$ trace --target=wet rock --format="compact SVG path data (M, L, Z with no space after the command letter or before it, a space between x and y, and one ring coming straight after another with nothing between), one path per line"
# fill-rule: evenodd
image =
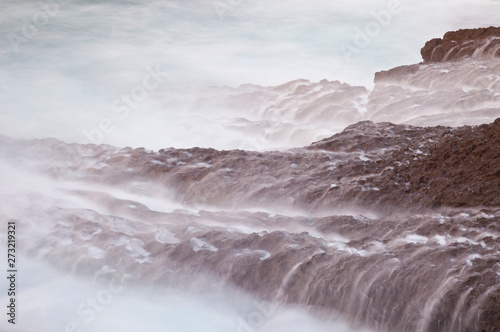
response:
M400 66L384 71L377 72L375 73L374 82L394 80L396 80L402 77L414 74L420 69L420 65L418 64L413 64L415 65L410 65Z
M438 38L428 41L421 50L421 52L424 63L460 60L466 57L479 57L481 56L500 57L500 27L487 27L489 28L463 29L456 31L451 31L446 33L443 38Z

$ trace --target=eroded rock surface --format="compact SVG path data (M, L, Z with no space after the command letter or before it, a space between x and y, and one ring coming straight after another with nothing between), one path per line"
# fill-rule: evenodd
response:
M461 29L457 31L451 31L446 33L443 38L436 38L427 42L421 50L422 57L425 63L432 62L438 62L459 60L468 57L479 57L483 56L490 57L500 57L500 27L487 27L489 28L465 29Z
M140 149L70 145L52 139L27 141L2 138L0 148L2 159L14 162L17 170L28 169L56 180L55 189L38 192L36 186L27 192L2 194L2 200L9 206L25 206L21 209L1 211L2 219L16 219L23 228L23 236L30 239L29 254L49 261L62 269L103 278L112 271L130 275L137 283L175 287L188 287L197 291L221 289L229 285L268 301L310 306L324 313L337 313L355 325L382 331L494 331L499 329L500 301L500 118L492 124L470 127L417 127L365 121L348 127L341 133L303 148L277 152L218 151L213 149L165 149L157 152Z
M375 86L368 99L366 118L375 122L389 121L419 126L438 125L454 126L484 124L500 116L500 62L499 58L500 46L500 28L491 27L482 29L468 29L445 33L444 39L432 39L422 49L423 63L397 67L389 70L379 72L375 74Z
M166 148L158 151L90 145L67 144L54 139L20 140L0 136L1 220L17 220L23 253L44 260L65 271L103 281L118 274L139 285L187 289L196 293L223 292L232 287L270 302L304 306L325 317L347 319L352 325L367 327L374 331L465 332L500 331L500 65L498 61L498 28L457 31L427 43L422 52L425 62L377 73L374 91L335 82L322 81L316 84L301 80L270 88L246 85L236 89L215 89L220 97L200 99L193 107L208 103L212 107L241 107L255 115L256 123L232 123L237 130L248 130L247 134L265 132L259 139L266 144L266 134L289 140L291 134L303 137L326 137L310 129L309 123L353 123L341 132L302 148L263 152L196 148L186 149Z

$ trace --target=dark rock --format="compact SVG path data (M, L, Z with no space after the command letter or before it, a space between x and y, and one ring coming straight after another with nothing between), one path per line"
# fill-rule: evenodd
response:
M425 46L421 49L421 53L423 60L423 64L451 61L456 61L472 57L500 57L500 27L491 27L487 28L467 29L447 32L443 38L435 38L426 42ZM417 73L420 68L421 64L406 65L375 73L374 82L390 81L397 80L403 77Z
M480 56L491 56L500 57L500 27L488 27L490 28L463 29L446 33L443 38L438 38L428 41L421 50L422 57L425 63L432 62L438 62L459 60L465 57Z

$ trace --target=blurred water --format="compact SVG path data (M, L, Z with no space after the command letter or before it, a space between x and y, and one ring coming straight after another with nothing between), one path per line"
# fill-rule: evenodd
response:
M499 1L470 0L419 2L401 1L387 23L364 44L348 57L340 46L354 46L357 33L376 21L373 13L387 12L398 0L313 1L285 0L273 2L258 0L130 0L118 1L78 0L16 0L0 2L0 135L29 138L55 137L68 142L94 142L154 149L166 147L273 148L272 141L258 140L251 133L272 133L279 119L273 118L265 108L275 98L286 101L291 89L265 97L251 94L249 100L257 100L264 118L255 118L246 100L225 109L206 105L223 90L207 88L211 86L238 86L242 84L277 85L301 78L316 82L324 79L340 81L371 88L374 71L421 61L419 51L427 40L441 36L448 30L497 24L500 11ZM249 298L249 312L233 311L230 298L215 304L201 297L166 293L127 287L113 298L89 324L76 308L104 289L91 280L62 274L24 256L20 264L18 327L6 326L5 319L0 320L0 331L69 331L67 325L73 321L84 331L171 331L182 332L205 331L246 331L240 323L252 309ZM286 309L269 317L259 332L348 331L344 325L320 322L303 312ZM311 124L286 122L287 132L294 133L309 130L327 136L333 132L331 123L305 128ZM301 140L285 135L278 143L284 147L310 143L310 135ZM34 183L14 173L12 180L33 188ZM253 130L241 130L237 120ZM42 193L46 184L37 182ZM6 298L2 293L0 302L5 304ZM5 290L5 277L0 285ZM230 96L235 90L225 90Z
M258 0L234 1L222 0L164 1L154 0L102 1L80 0L18 0L0 3L0 133L18 137L54 137L73 142L102 142L115 145L145 146L149 148L199 146L222 148L244 147L245 135L231 127L234 109L227 112L202 107L188 111L190 104L207 85L227 85L236 87L241 84L277 85L300 78L318 81L322 79L335 80L371 87L374 71L420 61L419 50L428 39L442 36L446 31L459 28L495 25L500 11L498 2L469 0L421 2L376 0L336 1L308 1L288 0L275 3ZM374 13L379 16L393 8L397 8L363 45L354 44L357 34L375 22ZM120 99L133 93L141 101L130 106ZM147 77L154 67L162 73L156 81ZM342 47L358 47L347 57ZM100 137L94 132L98 129L105 134ZM144 89L144 79L150 88Z
M341 323L319 321L302 310L279 308L268 311L268 306L241 295L236 306L232 297L219 296L215 299L207 296L190 294L173 290L161 290L137 286L125 276L117 275L108 281L102 282L59 272L49 267L46 263L38 262L26 256L18 257L19 261L17 308L16 325L8 324L5 319L0 320L0 331L41 332L82 332L89 331L96 332L115 331L133 332L140 331L165 332L193 332L197 331L218 332L294 332L315 331L356 332ZM9 299L2 294L0 298L1 303L5 303ZM4 290L7 284L3 277L0 285Z

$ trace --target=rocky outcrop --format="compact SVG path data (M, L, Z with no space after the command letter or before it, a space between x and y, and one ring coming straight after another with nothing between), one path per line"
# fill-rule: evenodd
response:
M278 152L252 152L239 150L223 151L199 148L185 149L166 149L155 152L139 149L118 149L104 146L88 147L88 151L80 151L78 146L68 146L56 141L40 141L24 150L35 159L44 160L44 155L51 153L54 159L42 166L49 174L64 180L82 180L118 186L126 185L132 180L172 189L176 200L186 204L206 204L223 208L234 206L249 207L253 206L270 207L280 206L314 212L329 210L333 207L341 210L362 207L381 211L385 214L401 209L419 210L440 207L500 206L500 118L493 123L479 126L449 127L419 127L364 121L348 127L342 132L305 148ZM65 154L54 155L55 150Z
M468 59L459 62L432 63L495 51L495 28L460 31L426 44L425 63L396 68L376 74L377 85L369 98L366 118L379 120L355 122L339 133L301 148L263 152L201 148L149 150L107 146L68 144L54 139L20 140L0 136L0 159L18 172L2 189L0 197L6 208L0 210L0 220L16 219L23 230L20 240L27 254L79 275L89 275L100 281L116 274L129 277L136 285L183 289L204 293L237 289L267 302L305 306L330 318L342 317L353 325L383 332L401 331L438 332L500 331L500 124L499 103L500 66L499 61ZM276 115L308 124L338 117L358 121L361 115L355 112L368 93L366 89L325 81L315 84L300 80L266 91L267 100L277 100L274 106L258 116L272 124ZM467 118L473 113L480 114L476 123L495 122L473 126L419 126L382 122L392 119L401 123L418 116L427 121L436 108ZM233 98L221 98L220 103L230 105L258 100L263 87L242 86ZM4 183L9 179L9 167L1 163Z
M212 149L165 149L157 152L131 148L119 149L108 146L88 146L84 149L54 140L22 141L0 137L0 154L6 161L14 152L16 167L37 169L56 178L64 189L63 194L70 202L88 202L88 209L46 205L49 198L38 193L30 195L28 207L16 211L27 253L78 274L105 278L111 272L127 275L137 284L190 289L194 292L215 292L233 288L255 295L261 300L310 307L331 317L336 312L356 326L366 326L377 331L467 332L472 331L499 331L500 322L500 118L493 123L474 127L416 127L366 121L347 127L343 132L305 148L278 152L219 151ZM169 197L159 195L164 188L188 210L169 208ZM2 201L12 205L13 195L0 194ZM198 205L210 206L213 211L191 210ZM2 209L0 218L8 220L12 217ZM259 211L234 209L255 206ZM337 212L350 206L354 212ZM26 194L21 194L20 201L26 201ZM261 212L266 209L283 212Z
M472 57L500 57L500 27L488 27L490 28L467 29L463 29L456 31L451 31L446 33L443 38L436 38L426 42L425 46L421 49L421 53L423 60L423 64L435 63L460 60ZM411 65L406 65L375 73L374 82L397 80L416 73L420 70L421 64L415 64Z
M423 63L399 67L375 73L375 85L368 98L366 118L374 122L389 122L419 126L444 126L457 127L465 125L478 125L491 122L500 116L500 57L500 28L469 29L446 33L444 38L430 40L422 49Z
M354 163L346 175L355 176L362 176L362 184L367 188L378 188L377 193L354 195L354 186L348 191L344 191L344 200L363 198L365 204L384 206L388 208L394 205L410 208L417 206L423 208L446 206L453 207L476 206L500 206L500 118L491 124L472 127L468 126L457 128L441 127L427 128L403 126L388 124L359 123L349 127L342 133L313 144L310 148L319 148L334 151L363 151L369 160L359 167ZM371 158L369 154L375 151L389 150L394 147L398 147L389 154L381 158ZM391 161L386 164L384 160Z
M262 300L311 307L331 318L336 313L356 326L366 326L377 331L467 332L472 331L499 331L500 324L500 118L492 124L470 127L417 127L365 121L349 126L342 132L304 148L273 152L225 151L198 148L151 151L141 149L71 145L52 139L26 141L0 137L0 158L13 161L17 170L29 168L53 177L61 188L44 196L35 185L34 193L0 192L0 198L6 205L19 208L0 210L0 218L7 220L15 217L23 228L21 240L28 254L78 274L106 278L111 272L129 276L139 285L185 288L195 292L217 292L231 287L252 294ZM32 183L48 186L48 181L38 180Z
M374 80L375 82L382 81L392 80L406 76L410 74L414 74L420 69L420 65L418 64L415 64L411 65L400 66L384 71L377 72L376 71Z
M31 255L40 255L57 266L84 274L105 277L110 270L122 275L127 274L138 284L191 289L198 292L209 292L235 287L266 301L310 307L331 317L335 311L356 326L369 326L371 331L441 332L498 331L500 327L500 256L497 250L500 243L500 209L463 210L429 214L405 215L371 219L361 216L294 217L257 212L202 212L198 215L180 212L158 213L153 220L143 211L133 211L129 219L99 214L90 210L58 209L50 213L51 221L40 226L47 237L30 237L28 250Z
M447 32L443 38L438 38L428 41L421 50L421 53L424 63L459 60L466 57L479 56L489 56L500 57L500 27L488 27L490 28L464 29L456 31Z
M419 201L434 207L443 205L455 207L472 206L500 206L500 118L492 124L475 127L463 127L444 133L435 143L431 144L428 155L421 159L408 160L407 166L403 164L396 167L393 179L404 179L409 183L408 192L413 202Z

